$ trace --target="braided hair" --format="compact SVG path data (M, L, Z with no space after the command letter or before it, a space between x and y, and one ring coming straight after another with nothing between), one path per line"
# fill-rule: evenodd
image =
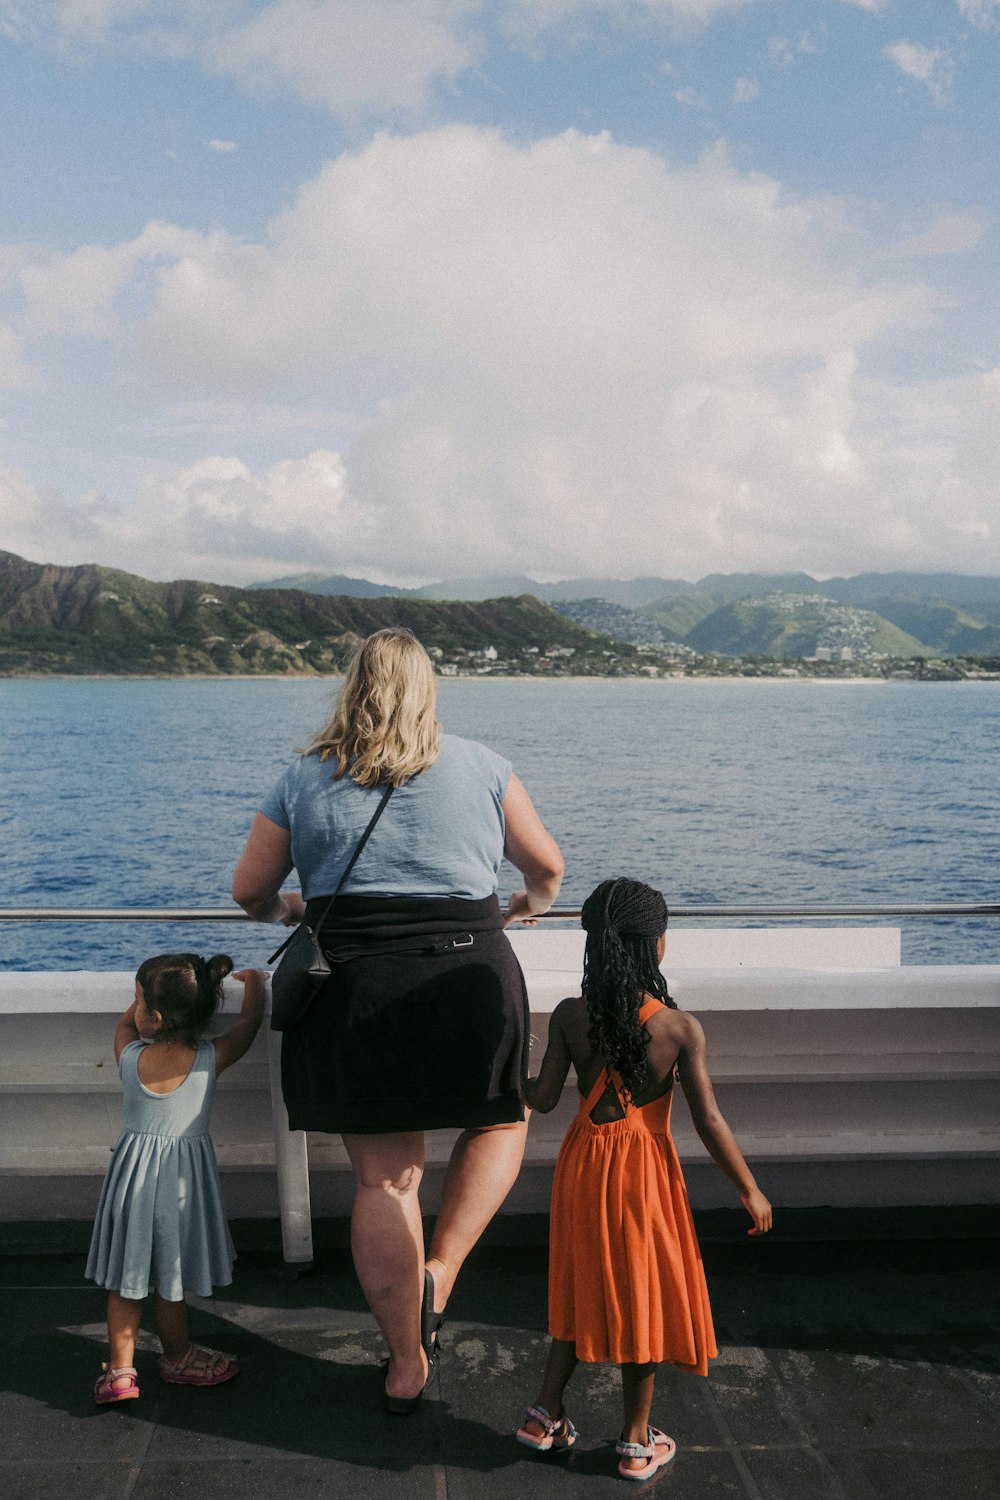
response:
M162 954L141 963L136 975L148 1008L160 1012L163 1024L159 1035L165 1040L180 1039L193 1047L208 1026L221 1000L223 978L233 970L233 961L228 955L218 954L206 960L196 953Z
M625 1094L632 1099L645 1078L647 1069L645 1044L649 1035L637 1019L644 995L652 995L675 1009L655 953L657 941L667 927L668 909L661 893L641 882L623 877L601 883L582 905L581 923L587 933L582 988L590 1022L588 1036L594 1047L621 1076Z

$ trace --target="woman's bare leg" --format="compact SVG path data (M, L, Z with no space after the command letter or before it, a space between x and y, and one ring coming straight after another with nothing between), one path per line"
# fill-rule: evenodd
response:
M464 1260L500 1207L518 1176L525 1149L527 1122L464 1130L453 1148L445 1179L440 1209L435 1226L427 1259L435 1287L434 1311L443 1311Z
M354 1264L368 1304L389 1345L390 1361L385 1384L388 1395L406 1398L418 1394L427 1380L427 1362L420 1341L420 1312L423 1288L423 1232L418 1192L423 1172L424 1142L421 1132L379 1135L344 1135L343 1140L354 1170L356 1185L351 1236Z

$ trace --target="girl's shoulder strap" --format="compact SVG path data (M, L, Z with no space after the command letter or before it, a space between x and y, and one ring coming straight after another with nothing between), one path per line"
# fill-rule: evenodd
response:
M145 1040L139 1039L126 1044L119 1055L118 1064L119 1074L123 1081L130 1077L138 1078L138 1058L141 1052L148 1044Z
M196 1044L196 1055L191 1071L200 1070L208 1071L214 1079L218 1073L217 1056L214 1041L201 1037Z
M638 1015L640 1024L644 1024L653 1015L660 1010L667 1008L662 1001L653 997L649 997L640 1008Z
M587 1096L582 1100L581 1111L589 1116L607 1090L609 1083L613 1086L621 1104L621 1079L615 1070L608 1066L603 1066Z

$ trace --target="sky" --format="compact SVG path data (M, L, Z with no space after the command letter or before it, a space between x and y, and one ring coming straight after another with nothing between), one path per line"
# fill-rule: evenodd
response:
M190 577L238 585L313 569L411 585L459 576L521 572L539 579L802 570L819 577L901 569L1000 575L1000 0L0 0L0 547L42 563L99 563L158 579Z

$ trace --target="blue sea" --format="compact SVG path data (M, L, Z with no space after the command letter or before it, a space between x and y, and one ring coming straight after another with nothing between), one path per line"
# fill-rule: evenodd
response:
M996 750L1000 740L1000 686L988 683L845 683L671 680L444 680L438 709L446 730L482 740L510 758L563 851L568 871L560 903L578 904L601 878L627 872L661 887L670 904L865 902L923 903L996 901L1000 860ZM227 907L231 873L261 796L311 730L325 719L336 683L313 680L17 680L0 681L0 821L5 907ZM230 951L239 963L262 963L283 934L256 924L4 923L0 923L0 969L132 969L151 952L181 948ZM908 919L901 922L906 963L999 963L1000 920ZM517 873L505 866L500 892L514 889Z

